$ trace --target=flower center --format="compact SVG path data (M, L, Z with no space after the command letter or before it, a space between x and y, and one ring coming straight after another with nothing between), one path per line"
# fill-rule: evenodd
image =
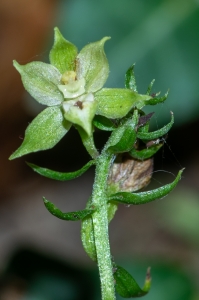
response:
M63 93L64 97L70 99L75 98L81 95L85 92L85 79L83 78L79 80L76 79L76 72L72 71L67 71L62 75L61 80L64 84L62 85L58 85L59 90Z

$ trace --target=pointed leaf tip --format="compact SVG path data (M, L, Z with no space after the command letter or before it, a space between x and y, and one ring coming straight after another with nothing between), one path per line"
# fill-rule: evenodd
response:
M59 107L55 106L53 107L48 107L43 111L30 123L25 132L25 137L20 147L11 155L9 159L14 159L22 156L32 152L36 152L42 150L46 150L51 148L55 146L68 131L72 124L63 119L63 115Z
M145 192L135 193L123 192L119 192L110 196L108 200L109 201L116 201L116 202L128 204L133 205L138 205L148 203L155 200L162 198L168 195L176 186L181 178L182 172L185 170L183 169L178 172L178 173L175 179L172 183L168 184L165 185L153 190Z
M88 170L91 166L95 164L95 162L96 161L92 160L90 161L80 169L76 171L72 172L68 172L66 173L54 171L49 169L40 167L34 164L30 163L27 162L27 165L31 167L35 172L45 177L56 180L63 181L71 180L76 178L80 176Z
M123 268L119 266L115 265L114 268L115 269L114 276L116 286L115 286L117 293L121 296L125 298L134 298L143 296L147 294L150 288L149 280L147 278L145 281L144 287L142 290L139 286L133 277ZM146 283L147 280L147 285Z

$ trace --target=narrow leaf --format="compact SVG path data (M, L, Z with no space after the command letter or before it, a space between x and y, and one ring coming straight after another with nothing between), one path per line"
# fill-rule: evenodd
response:
M128 112L134 107L136 107L140 109L145 105L145 100L146 102L151 99L151 97L147 95L141 95L129 89L114 89L104 88L95 93L95 99L97 102L97 109L96 114L104 116L108 118L116 119L118 118L122 118L127 115Z
M55 66L60 72L62 74L66 71L76 70L75 69L75 60L78 52L76 46L71 43L64 38L57 27L54 30L55 34L54 39L54 44L50 52L49 56L51 64Z
M80 52L77 57L77 69L76 67L77 75L77 79L85 78L86 82L86 86L85 87L87 92L90 93L96 92L98 90L102 88L107 79L109 72L109 68L108 61L104 52L104 45L106 41L110 39L110 37L105 37L99 41L86 45Z
M80 169L78 171L65 173L61 172L54 171L46 168L43 168L31 163L27 163L33 170L39 174L48 178L61 181L65 181L74 179L80 176L88 170L91 166L95 164L95 162L96 161L92 160L90 161Z
M134 70L135 64L133 64L127 71L125 75L125 87L128 89L130 89L136 92L138 92L137 89L137 87L135 77Z
M150 191L137 193L121 192L114 194L109 197L108 201L116 201L121 203L137 205L147 203L163 197L169 194L175 187L181 178L181 175L184 169L183 169L179 171L177 176L173 182L169 184L165 185L161 187Z
M44 105L50 106L57 105L61 104L64 99L62 94L58 88L58 86L60 83L61 75L59 71L52 65L41 62L32 62L22 66L15 61L13 62L14 66L18 71L21 75L22 82L25 88L35 100Z
M115 271L114 274L116 292L121 296L125 298L130 298L141 297L147 294L150 289L151 283L150 269L147 270L147 273L145 281L144 287L142 290L139 286L133 277L123 268L119 266L115 265L114 268Z
M174 123L174 116L172 112L171 113L171 121L166 125L162 128L156 131L152 132L142 132L138 131L137 133L137 137L143 140L152 140L160 138L160 137L165 135L171 128Z
M140 160L144 160L149 158L153 156L162 146L164 144L159 144L142 150L137 150L134 148L132 148L129 152L130 156L131 156L136 159Z
M153 97L145 102L145 105L155 105L161 103L162 103L166 100L168 96L168 91L164 96L160 97L155 97L157 96Z
M113 131L116 127L112 121L105 117L98 115L96 115L93 120L93 125L97 128L101 130L108 131Z
M49 107L44 110L33 120L27 128L25 132L25 137L21 146L11 155L9 159L14 159L16 158L32 152L49 149L55 146L68 131L71 127L71 123L67 122L63 117L60 107L54 106L56 107Z
M147 89L146 95L147 94L148 95L150 95L151 91L155 81L155 79L153 79L149 85Z
M95 210L87 209L79 211L64 213L59 210L54 204L50 202L44 197L43 198L43 199L45 206L50 213L60 219L70 221L78 221L83 219L89 215L91 215L94 211Z

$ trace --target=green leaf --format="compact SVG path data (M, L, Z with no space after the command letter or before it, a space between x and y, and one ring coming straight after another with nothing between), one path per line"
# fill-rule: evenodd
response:
M113 153L117 153L128 152L133 146L136 140L136 128L138 121L138 111L136 110L135 109L132 119L127 119L127 121L121 126L114 130L109 140L108 147Z
M110 37L105 37L99 41L86 45L80 52L77 57L77 66L76 70L77 74L77 79L85 78L86 82L86 84L85 88L88 93L92 93L102 88L107 79L109 72L109 68L108 61L104 52L104 45L106 41L110 39Z
M159 144L145 149L139 150L134 149L136 148L132 148L129 152L130 155L134 158L139 160L143 160L147 159L151 157L161 148L163 144Z
M164 96L160 97L156 97L156 96L150 99L145 102L145 105L155 105L161 103L162 103L166 100L168 96L168 91Z
M95 162L96 161L92 160L90 161L80 169L78 171L65 173L55 171L45 168L43 168L31 163L27 163L33 170L39 174L48 178L61 181L65 181L74 179L80 176L88 170L91 166L95 164Z
M137 137L143 140L152 140L160 138L160 137L165 135L171 128L174 123L174 116L172 112L171 113L171 121L166 125L162 128L156 131L152 132L140 132L138 129L137 136Z
M135 78L134 71L135 64L133 64L127 71L125 75L125 88L130 89L136 92L138 92Z
M148 95L150 95L151 91L155 81L155 79L153 79L149 85L147 89L146 95L147 94Z
M108 201L114 201L122 203L129 204L137 205L147 203L153 201L157 199L162 198L170 193L175 187L181 178L181 175L184 169L183 169L179 171L177 176L173 182L171 183L158 188L150 191L137 193L121 192L111 195L108 199Z
M95 210L87 209L79 211L64 213L59 210L54 204L50 202L44 197L43 198L43 199L45 206L50 213L60 219L68 221L78 221L83 219L89 215L91 215L94 211Z
M57 105L61 104L64 98L58 87L60 83L61 75L59 71L52 65L41 62L32 62L22 66L15 61L13 63L15 67L21 75L22 82L25 88L35 100L44 105L51 106Z
M71 43L64 38L57 27L54 30L55 33L54 38L54 44L50 52L49 59L50 57L50 63L56 67L60 72L62 74L66 71L76 70L75 69L75 60L77 56L78 52L76 46Z
M55 106L56 107L48 107L37 116L30 124L27 128L25 132L25 137L21 146L11 155L9 159L14 159L22 156L32 152L49 149L55 146L69 130L72 124L63 119L63 115L60 108Z
M150 289L151 283L150 268L148 268L144 286L142 290L133 277L123 268L119 266L115 265L114 266L114 271L115 269L114 275L116 292L121 296L124 298L130 298L141 297L147 294Z
M97 255L96 251L94 233L94 229L93 224L92 217L87 217L82 220L81 233L81 238L84 250L91 259L96 262L97 260Z
M114 123L112 121L105 117L98 115L96 115L93 120L93 125L97 128L101 130L108 131L113 131L116 127Z
M95 93L95 98L97 102L97 109L96 114L104 116L108 118L116 119L117 118L122 118L127 115L127 114L133 107L137 107L140 108L144 106L144 101L151 99L151 97L147 95L141 95L129 89L113 89L105 88Z

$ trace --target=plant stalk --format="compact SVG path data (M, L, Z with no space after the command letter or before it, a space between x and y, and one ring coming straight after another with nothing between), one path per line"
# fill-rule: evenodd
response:
M108 154L103 150L101 154L96 161L96 174L95 179L92 196L92 204L97 208L96 212L92 215L94 231L94 236L97 256L97 260L99 271L101 286L102 300L112 300L116 299L115 296L114 280L113 275L113 269L111 257L109 240L108 227L107 201L107 192L106 194L107 186L107 179L109 172L109 170L114 158L114 154Z

